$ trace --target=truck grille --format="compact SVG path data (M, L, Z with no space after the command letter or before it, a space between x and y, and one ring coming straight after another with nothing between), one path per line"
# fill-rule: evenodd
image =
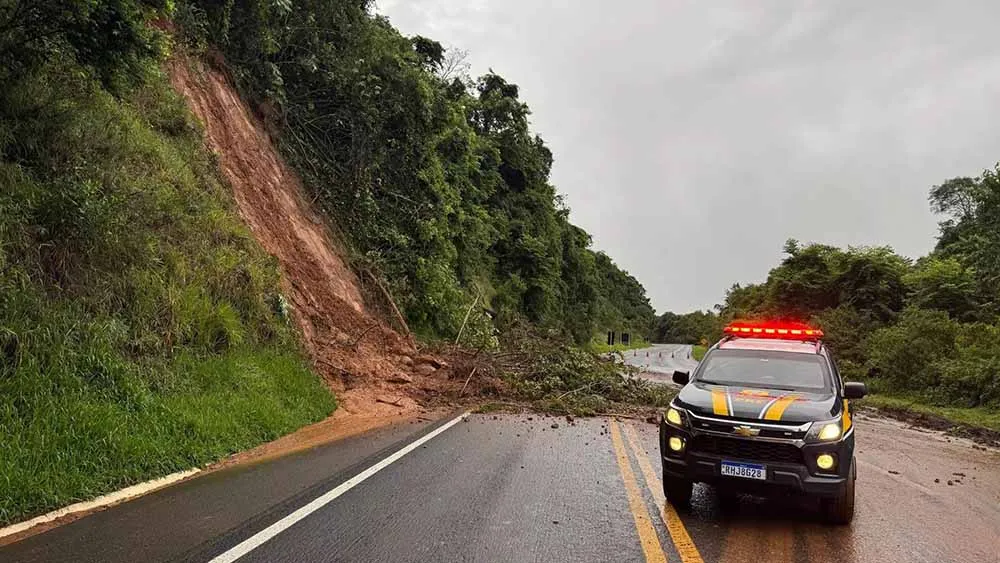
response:
M706 453L723 457L747 460L789 463L803 463L801 451L793 445L763 441L711 436L695 436L688 447L689 451L697 453Z
M758 426L760 437L767 437L785 439L803 439L807 432L804 430L800 430L801 425L788 425L786 429L777 423L770 423L770 426ZM696 429L726 434L732 433L735 426L747 424L754 426L753 423L745 423L738 420L724 421L708 420L692 417L692 424Z

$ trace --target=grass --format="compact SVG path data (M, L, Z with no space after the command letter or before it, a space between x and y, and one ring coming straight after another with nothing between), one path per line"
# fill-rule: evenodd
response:
M108 392L91 390L60 394L23 381L21 398L29 396L31 417L16 416L18 400L4 402L0 425L0 473L4 490L0 498L0 523L7 524L78 501L85 500L136 483L210 462L276 438L328 415L335 407L332 396L296 353L271 349L257 350L242 349L211 357L181 356L167 364L150 369L150 373L138 373L120 384L133 386L130 401L115 400ZM143 381L179 376L183 377L172 390L153 390Z
M926 404L913 397L878 394L873 394L866 397L860 402L861 406L872 407L889 412L909 413L942 419L952 424L987 429L991 431L1000 433L1000 410L990 409L979 407L973 408L951 407L943 407Z
M693 345L691 354L693 359L700 362L704 357L707 352L708 347L703 345Z
M154 477L208 462L279 436L330 414L335 403L321 381L309 370L281 303L277 262L260 248L238 216L212 156L204 148L200 129L157 68L151 66L140 85L114 97L72 60L53 62L27 77L0 87L0 525Z

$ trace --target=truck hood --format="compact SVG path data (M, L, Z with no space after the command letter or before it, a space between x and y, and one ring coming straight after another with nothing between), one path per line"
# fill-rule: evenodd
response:
M842 407L835 394L829 390L807 391L795 391L779 390L751 387L712 385L695 381L683 387L676 399L677 405L698 415L753 421L766 420L771 422L798 423L831 419L839 415Z

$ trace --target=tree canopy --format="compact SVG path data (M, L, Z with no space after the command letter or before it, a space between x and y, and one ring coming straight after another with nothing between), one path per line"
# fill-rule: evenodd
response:
M822 244L803 244L792 238L785 243L783 260L771 270L764 282L730 287L716 316L698 311L684 315L666 312L655 321L654 337L661 341L692 342L731 319L776 318L809 322L824 329L826 342L836 353L842 373L851 378L866 378L879 391L915 394L937 403L964 406L1000 405L1000 379L997 301L1000 282L1000 178L996 167L975 178L954 178L930 189L931 209L944 217L935 249L914 262L883 246L840 248Z
M246 95L265 109L279 135L281 146L321 204L342 229L354 250L354 264L383 276L414 329L428 335L455 336L470 305L480 297L502 320L517 316L585 342L603 330L627 328L645 334L655 316L641 284L607 257L591 248L591 236L569 221L569 211L549 180L554 155L531 129L529 107L520 99L518 87L493 71L476 79L461 74L463 53L452 55L429 37L403 37L385 18L369 13L369 2L183 0L181 24L191 45L215 44L224 51Z

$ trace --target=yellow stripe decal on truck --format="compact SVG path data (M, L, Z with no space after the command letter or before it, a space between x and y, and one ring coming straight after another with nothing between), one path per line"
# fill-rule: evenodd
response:
M713 389L711 392L713 412L715 415L728 416L729 414L726 395L721 389Z
M784 396L774 403L767 411L764 416L764 420L781 420L782 417L785 411L797 398L793 396Z

